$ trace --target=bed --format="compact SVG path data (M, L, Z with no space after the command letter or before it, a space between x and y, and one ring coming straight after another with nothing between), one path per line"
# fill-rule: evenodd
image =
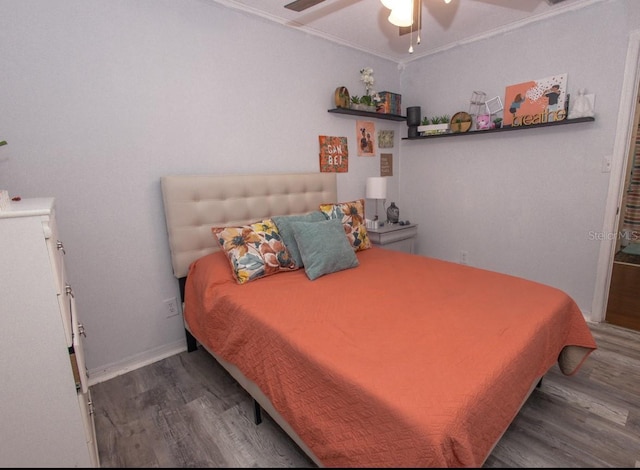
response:
M337 180L333 173L252 175L173 175L160 178L173 271L180 283L188 348L201 344L252 395L258 407L265 410L319 467L480 467L545 373L557 363L565 375L574 375L596 344L578 307L567 294L555 288L516 277L418 255L388 250L367 243L366 230L347 221L345 205L337 199ZM265 230L264 260L276 260L280 269L255 278L241 277L226 243L255 235L252 230ZM279 250L293 243L285 237L284 222L291 219L297 246L294 265ZM313 272L316 264L335 258L349 264ZM351 253L329 254L337 245L343 251L345 239ZM322 207L324 219L307 220ZM338 225L343 238L334 234Z

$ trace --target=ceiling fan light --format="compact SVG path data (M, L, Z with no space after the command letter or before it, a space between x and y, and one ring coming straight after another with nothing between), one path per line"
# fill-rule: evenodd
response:
M412 25L413 21L413 0L403 0L397 2L394 8L391 12L388 18L389 22L396 26L403 27L407 27Z
M402 17L402 16L398 14L394 14L395 10L394 9L390 15L389 15L388 19L390 23L396 26L401 27L407 27L411 26L413 22L413 18L411 17Z

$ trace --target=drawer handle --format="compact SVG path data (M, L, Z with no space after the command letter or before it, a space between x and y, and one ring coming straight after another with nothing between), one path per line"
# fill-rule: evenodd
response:
M70 296L73 297L74 297L73 291L71 286L68 284L66 284L65 287L65 293Z
M56 246L59 251L62 251L63 255L66 255L66 251L65 251L63 243L59 240L57 240Z

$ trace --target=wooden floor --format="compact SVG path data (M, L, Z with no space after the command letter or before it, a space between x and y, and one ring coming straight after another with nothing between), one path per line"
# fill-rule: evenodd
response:
M179 354L91 387L101 467L311 467L315 466L264 412L263 423L257 426L253 422L253 403L250 397L204 350ZM640 467L640 333L604 323L591 326L599 349L591 354L578 374L572 377L563 376L556 366L545 377L540 388L536 389L485 463L484 467L572 467L576 468L603 467Z

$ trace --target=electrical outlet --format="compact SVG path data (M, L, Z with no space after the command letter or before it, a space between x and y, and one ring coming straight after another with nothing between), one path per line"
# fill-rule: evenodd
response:
M468 252L464 250L463 249L460 253L460 264L467 265L468 263Z
M173 298L167 299L164 302L166 309L166 318L169 318L175 316L179 314L178 308L177 301L176 297L171 297Z

